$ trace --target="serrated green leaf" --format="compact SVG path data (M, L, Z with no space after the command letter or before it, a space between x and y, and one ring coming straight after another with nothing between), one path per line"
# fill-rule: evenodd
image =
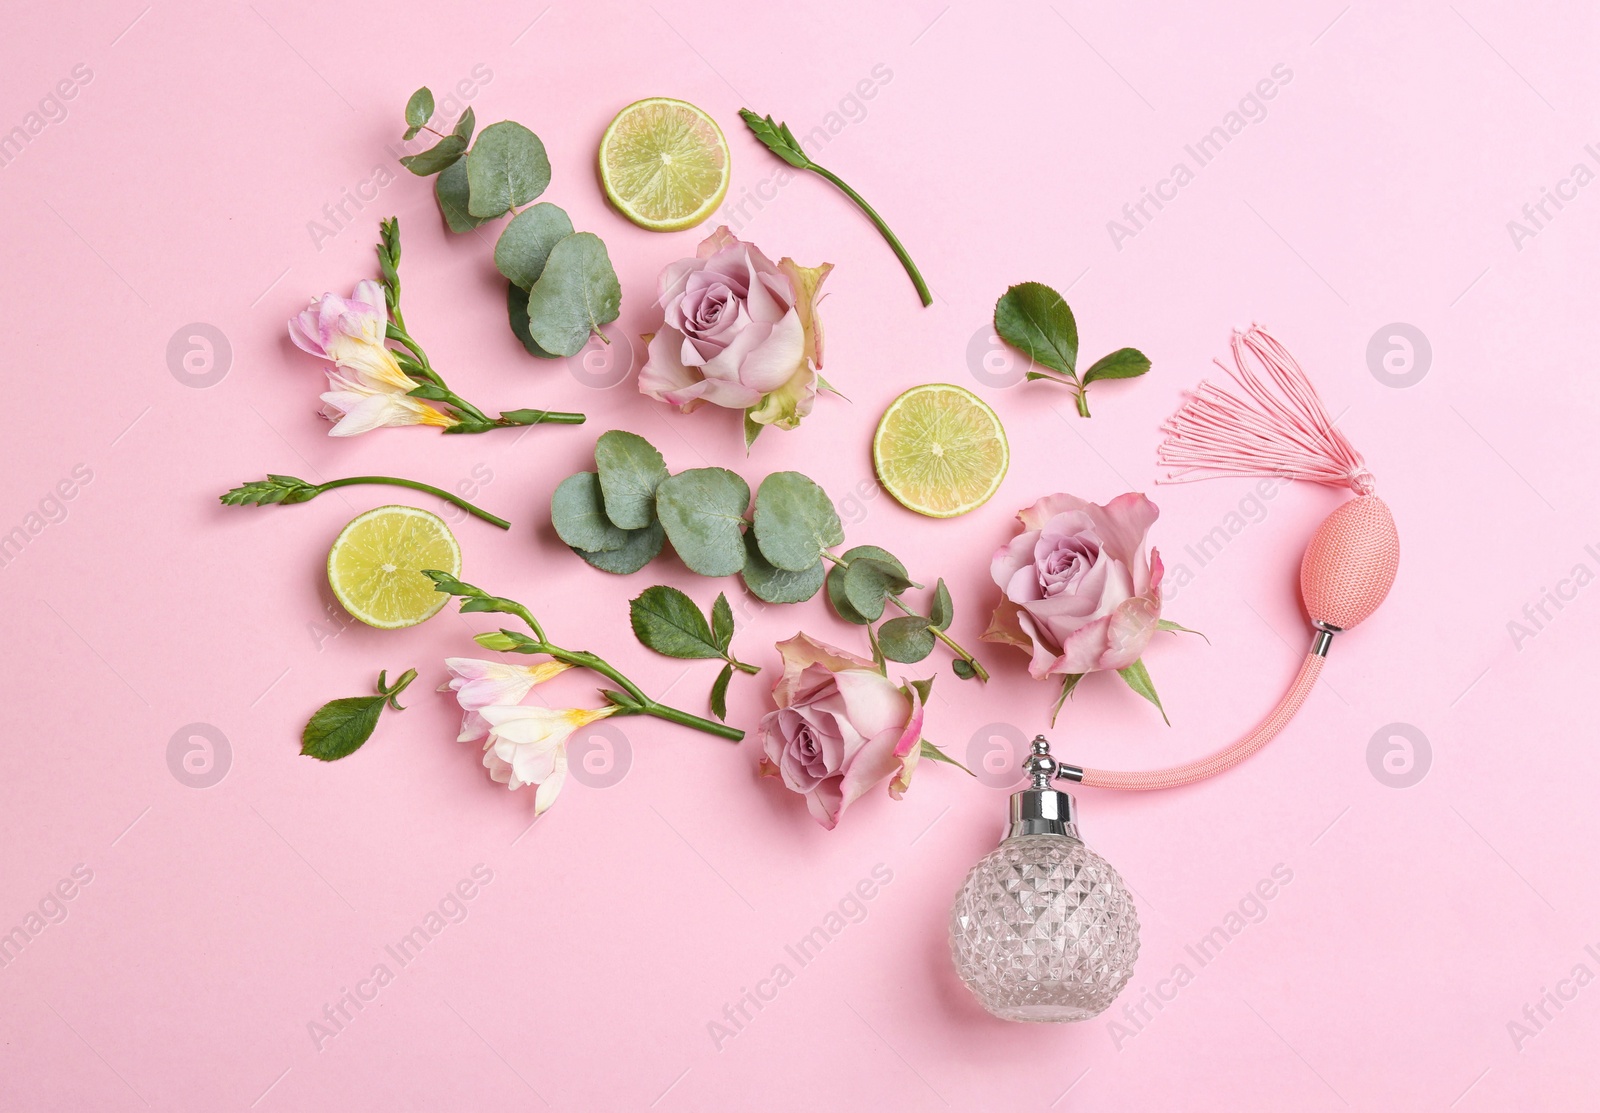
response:
M678 473L662 481L657 489L656 507L661 523L677 554L691 570L706 576L730 575L744 568L746 556L742 527L750 498L749 487L742 478L723 468L700 468Z
M1153 682L1141 658L1132 665L1117 671L1132 690L1156 706L1166 724L1171 725L1154 687Z
M1123 379L1141 376L1148 372L1151 365L1149 359L1139 350L1132 348L1122 348L1099 359L1083 373L1082 380L1084 384L1107 379Z
M437 175L434 188L437 203L448 228L456 234L468 232L485 222L489 218L478 218L471 215L467 210L468 188L465 164L457 160Z
M663 546L665 535L660 522L653 522L645 528L625 531L628 540L618 549L608 551L590 552L576 549L572 550L594 567L606 572L619 575L632 574L645 566L659 554Z
M731 607L724 593L719 593L714 601L711 612L711 625L714 641L720 651L725 655L729 652L735 628Z
M409 99L405 108L405 117L407 124L414 128L419 128L430 120L433 114L435 105L433 95L428 87L424 86L416 90Z
M574 548L588 552L614 551L623 547L629 539L626 532L613 524L605 513L598 477L594 472L579 472L563 480L552 496L551 516L553 526L563 542Z
M501 121L484 129L466 157L470 190L469 210L473 216L492 218L535 200L549 184L550 167L544 146L538 136L522 125L511 121Z
M683 592L670 586L658 585L648 588L630 603L630 620L635 635L642 644L666 656L682 659L698 659L721 658L723 654L706 619L692 599Z
M540 347L559 356L574 356L603 325L616 319L620 312L621 288L603 242L592 233L580 232L559 241L550 252L541 274L528 293L529 334Z
M810 568L799 572L790 572L775 568L762 556L753 532L746 532L745 539L747 556L742 575L746 587L758 598L767 603L787 604L803 602L812 598L823 585L826 571L823 561L819 558Z
M333 700L315 711L303 730L301 754L325 761L332 761L349 755L366 742L374 731L387 700L382 694Z
M771 473L761 484L756 495L752 527L762 554L773 567L795 572L807 570L819 559L821 552L844 541L844 532L833 503L824 490L812 480L797 471Z
M1000 337L1037 363L1074 378L1078 346L1077 328L1072 311L1060 294L1048 286L1034 281L1011 286L997 302L994 317L995 328Z
M727 713L726 701L728 688L734 669L733 664L727 664L719 673L713 685L710 696L710 704L713 714L720 720L725 722Z
M450 135L444 137L432 147L415 155L405 156L398 161L417 176L427 176L441 172L459 160L466 151L466 143L460 136Z
M903 616L883 623L877 631L879 645L886 658L902 663L915 663L924 660L935 648L935 639L926 618L919 616Z
M556 244L573 234L573 226L565 211L551 203L541 202L519 212L504 228L496 244L494 254L495 265L508 280L524 289L531 289L544 271L549 254Z
M609 430L596 440L595 458L607 517L616 525L625 529L643 528L656 518L655 501L658 486L669 474L661 453L642 436L622 430Z
M953 620L953 602L945 582L941 577L936 584L934 596L930 610L930 620L935 627L942 631L947 631Z
M558 357L539 346L529 333L528 302L528 292L513 283L508 283L507 304L510 327L529 354L542 359L554 359Z

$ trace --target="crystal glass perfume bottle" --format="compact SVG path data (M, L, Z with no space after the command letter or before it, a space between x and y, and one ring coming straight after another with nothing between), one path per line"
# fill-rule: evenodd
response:
M1116 871L1079 839L1073 797L1049 787L1058 767L1043 736L1036 738L1025 767L1033 783L1010 797L1010 826L1004 841L970 871L953 904L950 923L951 952L959 975L989 1012L1007 1021L1068 1022L1089 1019L1106 1010L1131 977L1140 942L1136 907Z

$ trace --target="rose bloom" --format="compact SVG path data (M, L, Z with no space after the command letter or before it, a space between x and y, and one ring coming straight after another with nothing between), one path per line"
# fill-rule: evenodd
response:
M1155 549L1145 552L1146 535L1159 509L1142 494L1127 493L1102 506L1065 494L1048 495L1018 515L1024 531L994 553L990 572L1004 595L982 640L1015 645L1031 654L1029 672L1039 679L1126 668L1138 660L1160 621L1163 566Z
M763 751L761 774L780 777L789 789L804 796L812 816L825 827L832 830L847 807L873 787L893 777L889 794L898 799L906 788L919 756L924 709L915 689L895 686L872 662L798 634L777 646L784 663L783 675L774 688L775 709L760 722Z
M659 301L665 310L662 329L648 338L648 359L639 376L640 392L689 412L705 403L745 411L752 428L769 425L793 429L813 408L822 358L822 328L815 311L818 291L833 265L805 269L786 257L775 266L757 247L739 240L723 225L699 245L696 257L670 263L659 275Z

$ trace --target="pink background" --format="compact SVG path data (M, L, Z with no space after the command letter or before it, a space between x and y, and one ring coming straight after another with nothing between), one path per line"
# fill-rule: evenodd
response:
M55 916L0 972L0 1107L31 1110L624 1109L1580 1109L1594 1106L1600 987L1563 979L1600 969L1592 702L1596 595L1594 254L1600 186L1560 184L1598 165L1593 15L1578 5L1351 5L827 4L771 12L684 4L228 5L120 2L9 8L0 75L0 133L22 123L64 79L73 99L0 172L7 259L0 294L11 372L0 533L27 524L62 481L74 495L0 572L4 609L0 932L45 906ZM898 805L875 793L830 834L755 766L757 747L629 719L533 830L531 796L491 784L432 684L485 621L452 613L398 634L341 622L321 572L326 548L347 518L398 493L357 488L297 508L221 509L217 493L271 470L316 479L378 471L471 486L515 531L461 521L466 578L533 603L551 632L605 651L650 688L699 709L716 668L652 656L627 632L627 598L664 579L708 603L719 587L667 560L624 582L588 569L550 535L547 497L610 426L650 436L675 468L806 469L841 502L851 542L885 544L955 591L958 637L974 645L995 597L985 567L1019 507L1059 488L1096 500L1143 488L1163 507L1153 542L1193 576L1167 611L1211 640L1165 637L1146 656L1175 726L1108 677L1085 682L1055 736L1060 751L1092 764L1144 768L1204 753L1250 726L1287 684L1307 641L1292 571L1336 492L1295 484L1254 512L1244 481L1153 488L1158 423L1250 320L1265 322L1303 361L1378 477L1405 539L1401 578L1384 609L1337 644L1323 682L1288 735L1238 772L1199 787L1138 799L1082 792L1083 830L1137 890L1145 935L1137 975L1112 1013L1077 1027L1026 1027L990 1020L955 979L945 952L945 911L965 871L998 837L1006 789L932 767ZM621 105L649 94L687 97L721 121L735 157L731 222L772 254L830 263L827 375L846 395L744 458L733 414L675 412L522 353L506 328L491 235L449 237L424 183L393 164L405 96L466 81L480 124L513 117L542 135L555 171L547 198L606 240L626 292L614 349L649 329L653 275L710 230L652 235L607 208L591 169L599 133ZM286 343L283 322L311 296L369 275L378 218L403 221L407 318L455 387L484 406L584 409L590 425L453 439L408 429L334 442L314 410L320 369ZM996 499L956 524L905 513L873 485L868 435L889 398L925 380L976 388L1007 422L1013 467ZM1024 278L1069 288L1087 358L1132 343L1155 361L1147 379L1099 386L1088 422L1057 387L995 384L986 323L998 293ZM941 653L905 675L939 674L926 733L965 758L1042 728L1050 696L1009 649L986 647L990 687L955 682ZM737 123L742 103L833 134L820 157L884 210L938 293L922 310L890 253L840 195L809 176L770 190L779 166ZM332 767L297 756L297 730L316 705L413 664L425 677L363 752ZM822 604L747 610L735 648L762 665L795 629L859 648ZM168 370L168 341L198 321L232 346L221 381L200 389ZM808 967L785 954L880 865L893 877ZM481 864L492 878L408 967L386 953ZM1278 868L1292 877L1203 969L1186 953ZM320 1051L307 1026L383 961L394 979ZM720 1050L707 1026L783 961L795 978ZM1400 388L1370 369L1400 322L1431 342L1419 382ZM1275 94L1215 159L1198 169L1185 151L1265 80ZM1120 244L1106 226L1183 161L1195 178ZM770 674L734 681L732 719L750 727L765 709ZM1252 518L1204 567L1187 551L1244 503ZM1547 991L1575 994L1531 1037L1508 1027ZM1525 238L1507 229L1547 187L1571 196ZM196 722L228 742L193 751L207 789L179 779Z

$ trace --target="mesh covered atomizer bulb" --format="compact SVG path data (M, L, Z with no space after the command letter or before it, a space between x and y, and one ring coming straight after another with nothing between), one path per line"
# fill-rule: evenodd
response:
M1050 755L1048 742L1040 735L1024 765L1032 784L1010 797L1010 826L1001 844L973 867L956 897L950 917L950 950L959 975L988 1011L1003 1020L1056 1023L1088 1020L1107 1009L1131 977L1139 947L1139 922L1134 903L1116 870L1084 844L1077 831L1074 799L1050 786L1060 767Z

